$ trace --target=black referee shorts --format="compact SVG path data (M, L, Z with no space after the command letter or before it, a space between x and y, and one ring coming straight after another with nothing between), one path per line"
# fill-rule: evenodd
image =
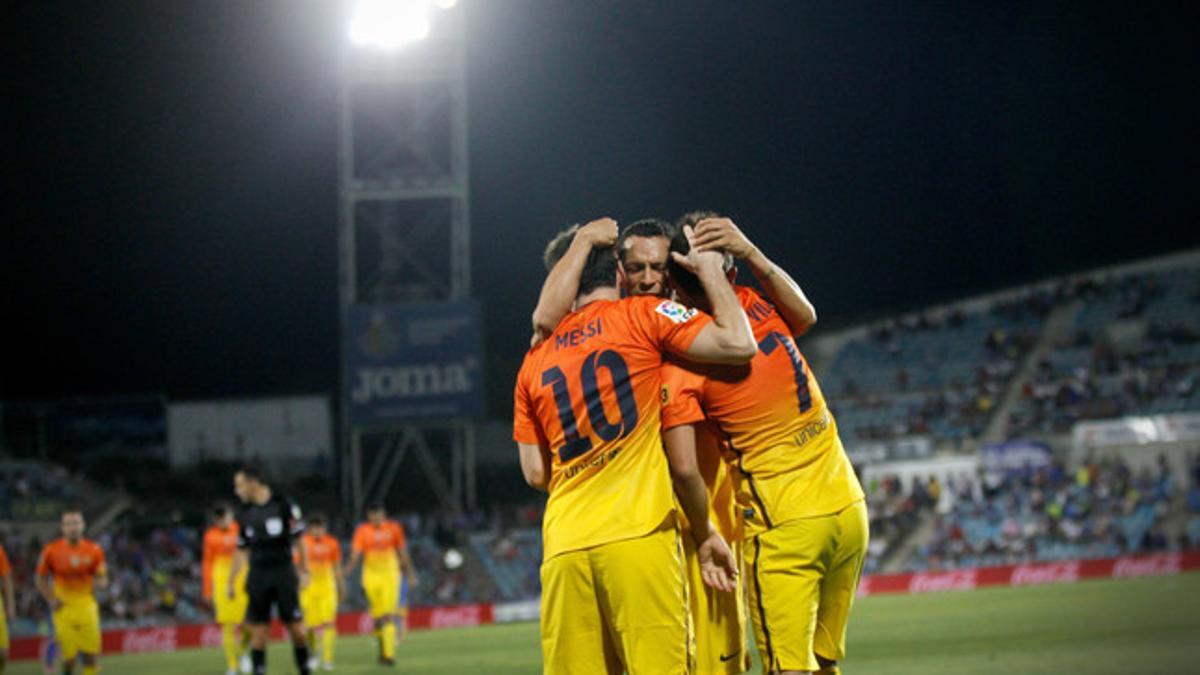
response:
M277 609L279 619L285 623L301 621L302 617L298 594L298 578L293 567L288 564L280 567L265 567L252 565L247 577L246 588L248 599L246 622L252 624L269 624L272 617L272 605Z

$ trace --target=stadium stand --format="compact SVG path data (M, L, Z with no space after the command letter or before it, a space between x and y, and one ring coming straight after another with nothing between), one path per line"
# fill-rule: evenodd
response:
M820 376L845 438L856 440L885 440L914 435L930 435L940 440L956 442L980 437L999 395L1035 339L1042 316L1036 311L1026 311L1023 303L1008 305L997 304L985 311L968 313L957 309L943 317L921 314L886 322L863 337L849 341Z
M1045 469L1012 471L995 477L984 474L949 486L954 504L948 513L937 516L933 537L912 556L906 567L911 570L943 569L1106 557L1166 550L1171 545L1161 528L1179 484L1165 461L1156 476L1147 470L1135 473L1124 461L1105 458L1071 467L1057 461Z
M1021 404L1010 413L1010 435L1034 433L1064 433L1078 420L1118 417L1125 415L1171 413L1200 408L1197 381L1200 376L1200 269L1181 269L1108 280L1086 286L1087 300L1075 316L1073 328L1038 365L1034 376L1023 383Z

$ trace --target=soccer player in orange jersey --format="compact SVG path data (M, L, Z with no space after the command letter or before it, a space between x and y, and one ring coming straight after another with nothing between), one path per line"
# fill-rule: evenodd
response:
M4 547L0 544L0 577L3 587L3 596L0 601L3 605L0 609L0 675L3 675L6 668L9 646L8 621L15 616L16 609L13 586L11 564Z
M83 537L85 523L80 509L68 508L62 513L61 522L62 537L47 544L42 551L36 571L36 584L39 591L52 608L55 632L60 644L64 675L73 673L76 661L81 656L84 675L95 675L101 644L99 608L94 595L94 586L106 588L108 580L104 553L96 543Z
M575 310L557 325L553 333L527 353L514 392L514 432L524 476L531 486L550 492L543 524L542 607L542 649L546 673L685 673L691 667L685 573L676 530L671 468L680 462L663 454L659 432L659 373L664 351L700 361L739 363L754 355L754 347L745 317L722 276L720 256L697 253L684 260L713 290L712 318L655 297L640 296L621 300L617 285L624 279L612 246L590 248L580 274ZM706 491L693 461L679 496L685 510L698 526L694 532L714 583L731 589L736 569L726 544L708 524ZM575 246L577 227L559 234L546 249L549 268Z
M338 599L345 596L344 575L341 566L341 549L338 540L327 532L327 520L323 514L315 513L308 518L307 532L302 536L301 543L305 547L308 570L308 584L301 590L300 601L308 634L310 650L310 670L316 670L319 665L325 670L333 670L334 651L337 634L337 615ZM318 635L321 641L319 652L317 642Z
M756 640L768 673L838 673L837 662L845 656L845 631L867 548L868 530L864 495L836 432L836 427L816 380L793 340L816 321L815 311L792 278L763 255L728 218L707 218L697 223L693 242L677 236L672 242L673 256L698 248L719 248L747 261L767 297L748 287L736 287L736 293L751 322L759 350L748 368L674 368L675 374L664 374L664 439L668 449L693 447L695 425L706 419L717 424L728 439L728 458L737 484L737 501L743 512L744 550ZM710 302L710 293L686 269L672 265L670 279L682 303L702 308Z
M616 237L617 225L610 219L599 219L582 227L565 255L550 268L533 315L536 342L546 336L570 310L578 289L579 274L591 248L601 248L615 241L623 279L622 292L624 296L650 295L665 298L671 295L667 274L670 239L678 227L657 219L644 219L626 226ZM694 675L732 675L750 669L750 652L745 648L747 631L741 574L735 579L736 593L726 593L703 582L703 572L687 518L681 519L683 534L682 541L689 582L688 597L695 643L693 670ZM697 436L695 467L704 480L710 499L710 519L722 537L736 550L740 548L731 478L722 461L718 448L720 436L703 433L702 426ZM685 474L676 470L672 476L682 480Z
M417 585L417 577L408 550L404 529L400 523L387 519L384 504L378 503L367 507L368 522L358 525L352 540L352 555L344 570L347 575L363 560L362 586L369 602L371 615L374 620L379 648L379 660L382 665L393 665L396 639L396 628L401 580L402 576L408 576L412 588Z
M248 601L245 589L245 581L248 568L244 568L234 584L235 593L231 599L225 592L229 585L229 577L237 547L239 529L232 509L228 504L220 503L213 508L212 514L213 524L204 532L202 555L202 597L213 605L216 623L222 628L222 643L227 665L227 675L236 675L241 660L241 670L249 672L250 668L249 656L246 650L249 645L249 633L243 625Z

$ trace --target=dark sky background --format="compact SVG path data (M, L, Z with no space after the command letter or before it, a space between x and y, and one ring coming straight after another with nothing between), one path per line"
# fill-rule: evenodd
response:
M492 414L503 415L542 273L538 259L546 238L567 223L607 213L623 221L702 208L728 213L806 288L827 323L943 300L1077 270L1200 245L1197 78L1199 5L1071 3L552 2L464 0L456 11L469 12L469 100L474 289L485 308ZM4 4L6 198L3 202L3 398L14 400L158 391L175 398L332 391L336 385L336 56L346 32L335 2L155 1Z

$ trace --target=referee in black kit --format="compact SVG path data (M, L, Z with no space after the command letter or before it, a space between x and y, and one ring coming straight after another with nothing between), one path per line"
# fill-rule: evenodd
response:
M244 505L237 517L239 528L238 549L231 568L227 592L231 598L234 594L234 580L247 561L250 566L246 582L246 591L249 599L246 618L251 638L251 654L254 675L266 675L266 651L272 606L276 607L280 620L284 622L292 639L295 661L301 675L309 675L308 653L298 596L300 577L306 574L306 562L303 547L297 539L303 530L300 507L284 496L275 494L265 482L261 470L247 466L238 470L234 478L235 493ZM293 563L294 550L299 561L298 566Z

